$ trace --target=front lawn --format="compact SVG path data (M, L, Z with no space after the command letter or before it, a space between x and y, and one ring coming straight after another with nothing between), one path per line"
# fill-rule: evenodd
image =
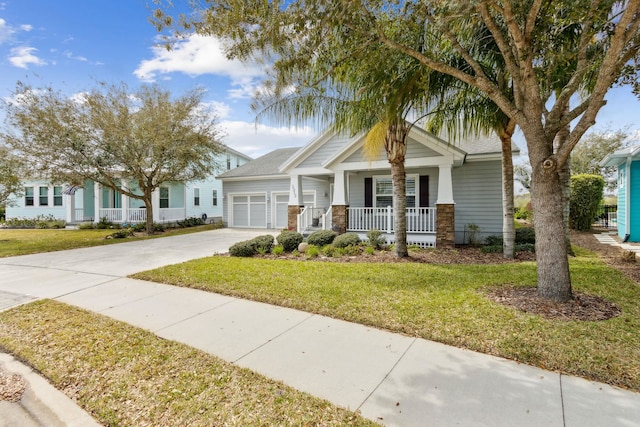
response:
M351 412L243 368L238 367L185 345L159 338L150 332L64 304L52 301L40 301L0 313L0 346L29 363L56 387L71 396L103 425L121 426L266 426L279 425L312 426L372 426L376 424Z
M152 236L143 236L129 237L125 239L105 239L118 230L112 229L91 229L83 230L61 229L0 229L0 257L4 257L56 251L118 243L129 241L161 237L214 229L216 225L204 225L199 227L170 229Z
M504 357L525 363L640 391L640 288L618 271L607 266L594 255L585 251L579 251L579 256L571 260L572 279L575 291L599 296L615 304L623 312L619 317L597 322L550 320L494 303L483 295L486 290L504 286L533 287L536 282L535 264L531 262L488 265L440 265L413 263L370 263L276 260L214 256L137 274L132 277L199 289L294 308L389 330Z

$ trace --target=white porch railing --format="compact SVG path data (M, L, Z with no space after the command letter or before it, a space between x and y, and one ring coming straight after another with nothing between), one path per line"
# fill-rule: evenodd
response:
M128 209L126 215L125 215L127 224L128 223L141 223L146 222L146 208L135 208L131 209Z
M326 213L322 216L322 229L325 230L330 230L332 227L331 221L332 217L332 206L330 206Z
M106 220L110 222L121 223L123 218L123 209L117 208L100 208L99 211L99 219L106 218Z
M303 208L302 212L297 216L298 229L297 232L302 233L310 228L316 228L325 229L326 220L326 216L324 212L324 208L316 208L308 206Z
M186 212L185 208L161 208L159 211L159 217L160 221L172 221L183 220L186 216Z
M85 220L84 215L84 209L82 208L75 208L74 211L74 221L77 222L82 222Z
M388 233L394 233L394 225L393 208L389 206L385 208L359 207L348 207L348 231L352 231L356 232L360 231L364 232L375 229ZM407 208L406 212L407 232L420 233L436 233L436 208L426 208Z

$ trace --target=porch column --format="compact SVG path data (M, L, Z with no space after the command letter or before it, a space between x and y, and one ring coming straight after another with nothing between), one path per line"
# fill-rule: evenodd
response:
M101 196L101 187L99 183L98 182L94 182L94 223L98 223L100 220L100 213L102 197Z
M298 226L297 217L300 213L303 205L303 199L302 176L296 175L290 177L290 187L288 207L288 230L297 230Z
M348 198L346 172L344 171L336 171L334 174L334 189L333 200L331 201L332 207L332 225L331 229L341 234L346 232L348 225Z
M121 201L122 217L122 221L126 223L130 223L129 216L130 201L129 197L125 195L122 191L127 191L129 190L128 186L125 182L121 182Z
M436 203L436 248L451 248L455 247L455 203L453 197L452 175L451 173L452 167L451 163L446 165L439 165L438 196Z
M73 194L65 194L64 196L66 208L66 221L67 223L71 223L75 222L75 193Z
M153 219L152 219L154 223L159 223L160 221L160 191L158 187L157 189L153 191L152 196Z

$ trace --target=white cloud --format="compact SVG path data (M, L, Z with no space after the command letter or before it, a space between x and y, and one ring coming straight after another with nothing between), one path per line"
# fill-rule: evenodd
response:
M264 125L241 121L222 121L221 126L227 136L223 142L230 147L250 156L255 158L279 148L294 147L300 147L306 144L316 136L316 131L309 127L294 128L286 127L272 127Z
M264 75L263 69L256 65L247 64L237 60L231 60L227 58L223 50L223 44L219 39L197 35L193 35L188 38L177 42L170 51L163 46L157 45L152 48L153 58L141 62L133 74L143 81L155 81L157 76L174 72L181 72L193 76L211 74L225 76L231 79L232 86L237 87L229 91L231 98L247 98L252 95L260 77Z
M20 28L22 31L29 32L33 30L33 26L29 24L24 24L20 26Z
M15 32L13 28L7 24L7 23L4 19L0 18L0 44L1 44L9 40Z
M76 55L75 57L72 53L72 52L67 51L63 54L69 59L76 60L82 62L88 62L88 59L85 57Z
M21 47L13 48L10 52L9 61L15 66L21 68L27 69L29 64L37 65L39 66L46 65L46 62L32 53L37 52L36 48L25 46Z

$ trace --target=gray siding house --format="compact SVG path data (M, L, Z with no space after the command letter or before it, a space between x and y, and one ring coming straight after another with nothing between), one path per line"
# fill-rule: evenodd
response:
M291 229L306 233L319 229L332 229L339 232L355 232L364 237L369 229L378 229L385 233L389 242L393 242L393 215L390 167L383 150L376 159L366 159L363 154L364 134L353 136L326 131L303 147L278 149L218 177L223 183L223 220L228 226L273 229ZM447 247L468 242L470 229L475 229L476 237L502 234L501 155L500 139L489 137L450 143L418 127L412 127L407 139L406 171L407 183L407 237L409 243L425 247Z

